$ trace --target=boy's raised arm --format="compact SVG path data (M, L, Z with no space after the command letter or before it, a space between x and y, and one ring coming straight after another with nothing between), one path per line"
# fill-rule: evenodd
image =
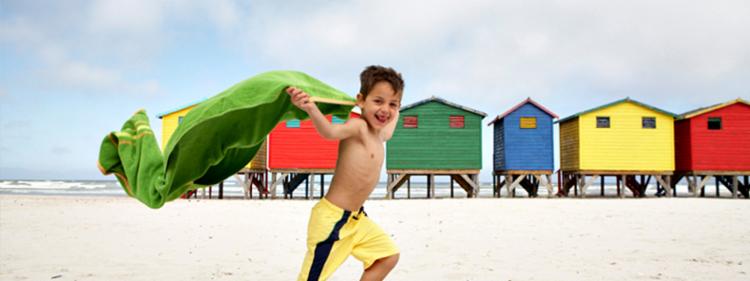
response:
M395 115L390 122L381 130L381 134L380 135L383 142L390 140L394 132L399 119L399 113L398 108L395 112Z
M318 108L313 101L310 101L309 95L301 90L294 87L289 87L285 90L290 96L293 104L308 114L314 125L317 131L323 138L339 140L358 135L364 124L357 119L355 119L340 125L330 123Z

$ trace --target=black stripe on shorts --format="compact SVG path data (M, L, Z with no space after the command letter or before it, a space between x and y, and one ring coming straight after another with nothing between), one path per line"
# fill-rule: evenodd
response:
M335 224L333 229L326 240L319 242L316 247L313 260L308 277L307 281L317 281L322 273L323 268L332 248L334 242L339 240L339 231L347 221L352 212L345 210L343 214L341 219Z

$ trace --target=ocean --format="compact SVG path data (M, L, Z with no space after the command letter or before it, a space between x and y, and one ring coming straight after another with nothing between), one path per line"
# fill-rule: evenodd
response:
M83 196L128 196L116 180L101 180L97 181L89 180L0 180L0 194L28 195ZM224 198L243 198L243 191L240 185L233 179L227 179L224 184ZM426 184L422 182L411 182L411 198L426 198ZM450 197L450 183L436 182L436 197L441 198ZM383 182L378 184L369 198L374 199L381 199L385 197L387 184ZM480 183L480 197L492 197L492 183ZM304 198L306 194L304 182L293 192L293 198ZM616 197L616 186L607 183L605 190L605 197ZM586 193L590 197L600 197L599 185L589 187ZM407 198L407 188L404 184L396 193L396 198ZM455 183L454 197L466 197L466 193ZM689 196L686 185L678 185L678 196ZM710 184L706 186L706 196L715 197L715 187ZM516 197L527 197L526 192L521 188L517 188ZM212 198L218 197L218 186L212 186L211 191ZM721 188L720 193L721 197L732 195L726 188ZM656 191L655 186L653 185L648 188L647 193L650 198ZM277 196L283 198L283 189L280 184L277 188ZM539 188L539 197L546 197L547 193L546 189ZM314 193L317 198L320 194L319 183L316 183ZM556 193L557 187L555 182L554 190ZM253 196L258 196L254 189ZM208 196L208 189L204 196ZM503 197L505 197L505 190L503 190ZM626 196L631 196L628 191ZM201 190L197 194L202 195Z
M33 195L91 196L128 196L116 180L95 181L89 180L0 180L0 194ZM231 198L243 198L243 191L239 183L230 178L224 182L224 197ZM411 194L413 198L426 198L426 183L412 183ZM450 185L446 183L436 183L436 197L450 197ZM370 198L375 199L384 198L386 193L386 182L378 183ZM304 182L293 192L293 198L304 198L306 194ZM480 194L484 193L488 198L492 195L491 183L485 183L480 190ZM455 197L466 197L465 193L456 183L454 191ZM406 184L397 191L397 197L406 197L407 192ZM314 195L320 196L320 184L316 181ZM218 185L211 188L212 197L218 195ZM283 197L283 189L280 184L277 188L277 196ZM329 182L325 182L327 191ZM252 196L257 196L255 189ZM208 189L205 194L208 196Z

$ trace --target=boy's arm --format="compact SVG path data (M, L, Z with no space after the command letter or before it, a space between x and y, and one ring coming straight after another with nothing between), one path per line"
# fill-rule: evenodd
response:
M381 132L380 136L383 142L390 140L394 132L399 119L399 112L397 108L394 118L390 121L390 123L385 126L381 131Z
M354 121L339 125L330 123L311 99L308 94L299 89L293 87L289 87L285 90L291 97L292 103L307 113L312 121L314 126L319 134L326 139L332 139L339 140L348 138L359 134L364 124L361 122Z

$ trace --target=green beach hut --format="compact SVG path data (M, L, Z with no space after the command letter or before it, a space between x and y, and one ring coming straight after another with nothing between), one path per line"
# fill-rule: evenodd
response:
M427 198L434 198L435 193L434 176L449 176L451 180L451 197L453 193L453 182L458 183L466 192L468 197L475 197L479 191L478 176L482 166L481 134L482 120L487 114L434 96L429 98L401 108L399 120L393 136L386 146L386 168L388 176L387 197L391 198L402 184L409 182L411 176L420 175L427 176ZM411 197L410 188L407 189L407 197Z

